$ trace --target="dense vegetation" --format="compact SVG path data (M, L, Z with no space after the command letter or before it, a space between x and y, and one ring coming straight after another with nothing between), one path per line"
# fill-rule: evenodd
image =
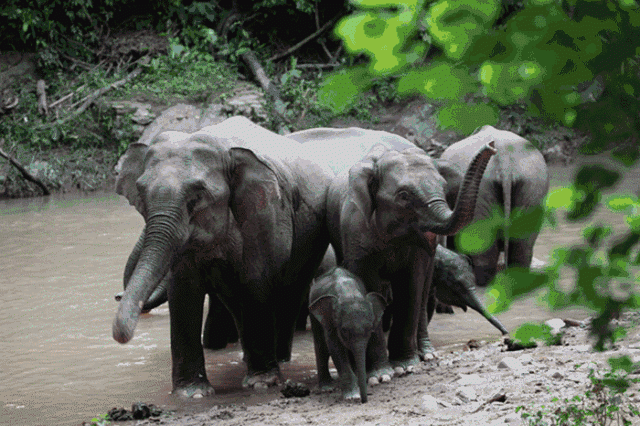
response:
M544 298L553 309L579 304L597 313L592 325L601 349L622 333L609 324L623 309L640 309L640 296L636 291L640 253L640 200L637 194L620 194L603 201L602 191L615 187L625 170L640 159L640 9L636 0L482 0L397 1L385 0L334 1L326 0L203 1L169 0L154 2L111 0L96 2L89 0L6 0L0 8L0 43L16 51L36 52L39 74L46 80L52 100L73 93L73 101L49 116L38 114L34 81L1 88L5 102L13 93L24 101L0 118L0 129L6 150L18 153L66 146L85 155L95 155L94 148L109 148L115 158L132 140L129 121L118 118L113 111L98 102L78 113L78 106L96 90L121 80L140 67L144 72L128 84L111 92L113 96L139 97L150 96L170 104L175 96L199 103L224 94L245 66L240 58L248 49L256 52L270 75L277 76L286 113L273 119L292 125L300 115L313 116L319 125L333 114L366 114L373 102L418 94L439 106L439 125L469 133L482 124L496 124L500 109L514 105L537 117L589 132L590 141L579 148L587 155L609 150L620 165L614 171L602 165L581 169L571 186L550 194L545 207L514 215L509 233L525 235L534 227L554 225L557 212L564 212L570 221L587 220L599 205L624 215L629 230L617 236L606 223L584 228L584 244L555 250L550 267L542 274L510 269L498 277L490 293L496 298L494 310L506 309L514 298L544 289ZM483 239L467 238L469 251L477 250L501 231L502 217L482 228ZM568 292L556 286L558 276L567 267L577 274L576 286ZM313 43L305 43L289 58L287 51L314 30L335 24L335 34L319 31ZM525 342L547 333L543 327L528 327L516 334ZM305 63L324 64L311 73L298 65L302 57ZM627 361L614 365L631 370ZM331 69L340 69L324 78Z

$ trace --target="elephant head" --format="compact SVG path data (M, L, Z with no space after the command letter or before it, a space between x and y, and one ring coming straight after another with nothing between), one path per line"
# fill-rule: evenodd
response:
M131 145L120 163L116 187L143 216L146 224L136 262L131 271L113 326L113 337L117 342L126 343L131 339L143 305L173 269L175 259L188 248L195 253L191 256L198 262L220 259L249 265L242 270L243 279L255 280L273 273L268 268L272 265L282 264L287 257L291 242L291 207L291 191L286 188L287 182L269 161L250 150L239 146L232 138L217 137L205 129L198 133L164 132L149 146L137 143ZM245 234L254 237L243 238Z
M435 289L435 295L438 300L443 303L461 308L465 311L470 307L482 315L504 335L508 334L508 332L500 321L488 312L477 295L475 285L476 280L471 259L467 256L459 254L439 245L436 251L433 280Z
M346 201L342 206L341 218L349 218L341 224L342 245L345 251L345 259L362 258L368 251L385 248L389 243L406 241L420 245L433 256L436 248L436 235L453 235L472 220L480 182L485 168L495 150L491 142L478 153L465 174L454 208L450 208L446 200L447 181L445 177L458 174L444 161L434 160L419 148L412 148L401 151L390 150L382 145L375 145L366 156L349 170L349 187ZM344 241L344 238L356 238L358 241Z

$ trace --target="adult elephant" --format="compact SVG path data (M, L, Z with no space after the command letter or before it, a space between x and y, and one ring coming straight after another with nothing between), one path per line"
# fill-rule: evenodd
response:
M352 128L348 129L314 129L287 136L304 143L306 149L330 165L337 175L330 187L327 200L327 217L332 244L335 250L338 263L361 278L368 292L386 294L390 285L393 298L393 320L387 346L383 335L376 336L368 355L370 377L383 377L392 373L390 361L397 367L406 368L417 363L432 348L427 335L426 305L430 289L437 235L452 235L470 222L474 211L478 188L484 169L494 151L490 146L483 148L463 175L458 198L452 210L445 199L446 177L457 178L457 172L445 162L434 160L410 142L398 136L383 132Z
M527 140L511 132L500 130L488 125L480 128L472 135L450 146L443 152L441 159L448 161L458 173L466 169L472 161L474 153L488 140L494 140L497 152L487 166L480 186L478 201L475 209L474 222L487 219L494 213L497 207L504 212L505 225L503 232L499 233L494 243L484 252L471 255L478 286L486 286L497 274L499 253L504 251L505 259L505 267L517 266L527 268L531 266L534 245L539 232L532 232L524 238L510 238L508 225L515 209L526 211L540 206L549 189L549 178L546 163L541 153ZM460 182L451 179L447 198L450 202L457 193ZM455 248L455 240L451 237L446 243L451 248Z
M185 396L203 396L214 392L206 376L201 336L204 294L215 293L234 316L243 345L248 372L243 382L246 386L264 386L276 383L280 376L278 361L290 358L295 321L315 271L321 261L329 242L326 230L326 191L332 175L330 170L301 151L299 144L259 127L242 117L234 117L214 126L207 127L195 133L165 132L159 135L151 145L131 144L122 161L115 188L144 216L146 222L141 250L121 301L113 325L113 338L124 344L132 338L143 305L170 271L173 279L168 289L171 330L172 376L174 393Z

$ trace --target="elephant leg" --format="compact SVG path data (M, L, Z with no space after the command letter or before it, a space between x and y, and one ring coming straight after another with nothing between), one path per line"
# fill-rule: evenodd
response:
M330 374L328 361L330 356L325 337L324 336L324 329L321 323L314 317L310 316L311 325L314 341L314 345L318 375L318 379L320 391L323 392L333 390L333 380Z
M277 344L276 349L277 361L284 362L290 361L291 357L293 338L296 327L297 319L302 309L306 294L308 294L308 287L300 286L298 282L296 285L287 287L277 295L278 303L275 311L276 321Z
M515 239L510 240L509 247L509 253L508 257L509 261L509 267L513 267L516 266L524 268L530 268L533 256L533 247L538 234L536 234L525 240Z
M393 366L406 370L420 362L418 346L418 331L422 315L426 315L425 292L425 285L428 270L433 268L433 261L430 257L417 256L417 257L407 274L399 274L393 279L392 292L394 300L394 305L398 307L402 306L402 309L394 309L393 318L388 340L389 358ZM422 337L427 339L425 326L425 332ZM423 341L420 346L425 346Z
M199 397L213 394L214 390L206 376L203 348L201 342L202 321L204 297L205 293L201 281L201 275L191 262L186 262L182 258L174 268L174 280L169 289L170 332L171 338L173 392L181 396L192 397Z
M437 302L435 295L435 290L432 286L433 272L433 266L431 269L426 271L427 277L425 280L422 303L423 309L420 310L420 314L417 339L418 352L421 359L426 360L430 358L435 350L430 340L428 333L428 325L432 318ZM433 259L431 261L433 265Z
M394 375L394 371L389 361L387 350L387 341L383 330L383 326L381 323L372 333L367 346L367 373L369 380L374 379L371 384L376 384L380 382L389 382Z
M215 294L209 294L209 309L207 317L205 321L203 336L203 348L215 350L225 348L227 344L237 342L238 338L237 328L234 320L231 314L227 308Z
M359 400L361 397L356 375L353 370L350 359L348 350L339 338L336 329L325 330L325 337L329 352L338 372L340 384L344 400Z
M243 387L264 387L278 384L282 380L276 356L276 322L273 305L260 301L253 295L245 293L243 297L242 312L241 340L248 371L247 375L243 381Z

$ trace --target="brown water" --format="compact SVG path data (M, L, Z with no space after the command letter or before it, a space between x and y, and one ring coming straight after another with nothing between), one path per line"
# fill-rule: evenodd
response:
M66 196L0 202L0 307L0 425L76 425L116 406L130 407L132 402L141 401L187 409L229 402L249 404L273 397L273 390L263 394L241 390L241 381L245 370L239 345L234 345L222 351L206 351L207 371L218 395L185 404L168 394L171 388L168 309L165 305L141 317L134 340L122 346L111 338L111 324L117 308L112 296L122 288L121 276L126 259L143 225L142 217L122 198L113 194L99 194L82 198ZM498 339L500 334L477 313L457 311L456 316L438 315L430 327L430 334L436 347L441 349L452 348L471 339ZM313 384L315 364L311 335L309 331L298 334L294 343L293 360L282 367L285 377ZM584 318L588 313L578 310L553 314L538 306L532 298L519 303L498 318L511 330L524 321L561 317ZM540 236L535 251L536 257L545 261L554 247L579 240L581 226L563 223L555 230L546 229ZM617 229L625 229L620 218L601 210L594 219L613 223ZM556 167L552 184L566 181L571 169ZM628 190L637 191L640 174L637 169L623 185Z

